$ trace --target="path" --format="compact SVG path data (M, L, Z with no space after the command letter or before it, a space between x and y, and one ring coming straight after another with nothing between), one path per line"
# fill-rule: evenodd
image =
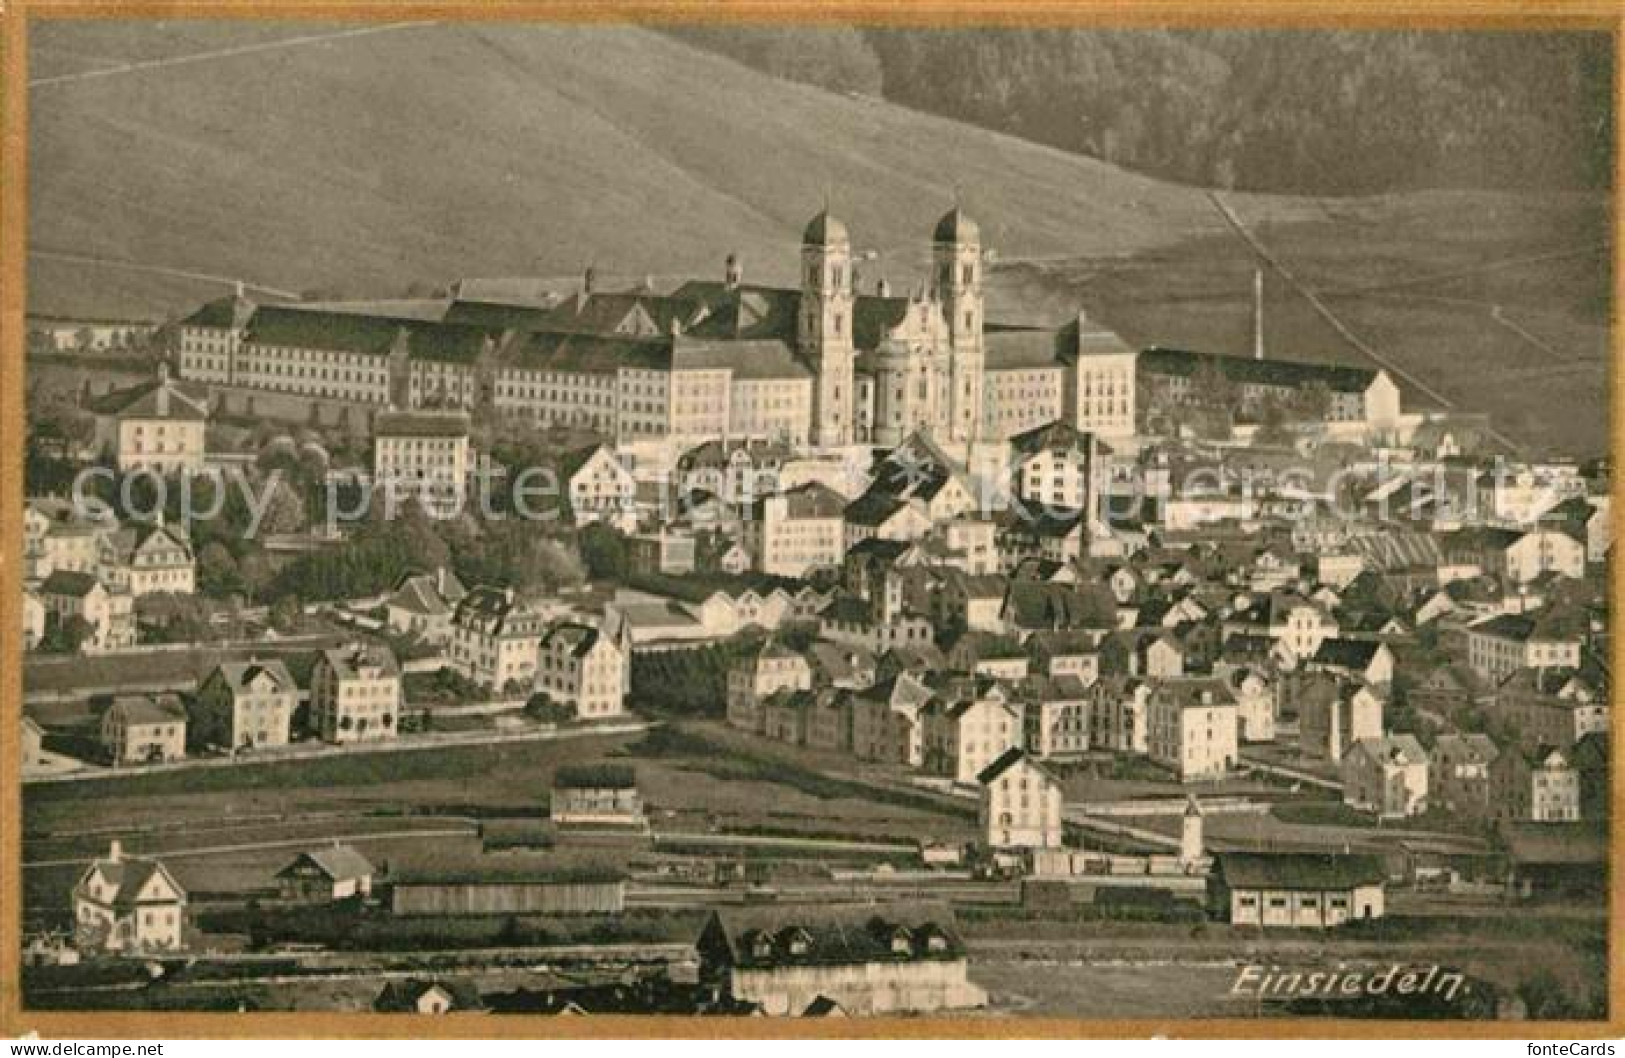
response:
M31 249L28 253L28 257L43 260L50 260L159 275L216 284L233 289L240 281L245 289L281 298L296 300L300 297L298 293L244 280L239 278L154 265L141 264L69 252Z
M348 38L352 38L434 25L426 20L372 25L325 33L286 38L159 59L143 60L92 70L33 79L27 83L30 89L97 79L290 48Z

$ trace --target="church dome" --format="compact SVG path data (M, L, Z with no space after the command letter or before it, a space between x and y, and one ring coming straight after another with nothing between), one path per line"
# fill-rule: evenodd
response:
M938 243L954 243L963 244L979 242L980 234L978 225L957 206L940 218L934 232L934 241Z
M849 244L848 232L844 223L830 215L826 209L813 218L804 230L802 244L807 247L819 247Z

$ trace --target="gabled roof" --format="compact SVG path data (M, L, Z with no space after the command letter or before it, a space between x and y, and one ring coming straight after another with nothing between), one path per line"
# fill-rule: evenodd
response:
M163 876L180 901L185 901L185 891L162 863L154 859L121 855L117 858L96 859L81 876L76 891L82 891L92 872L99 872L109 885L117 890L109 903L119 912L129 912L142 905L141 893L155 875Z
M600 762L589 764L569 764L558 767L554 774L552 785L554 789L637 789L636 772L631 766L617 763Z
M302 852L276 874L279 878L289 874L302 865L308 863L318 867L331 881L338 882L368 878L374 873L374 867L358 850L349 845L335 843L330 846L320 847Z
M1429 756L1415 736L1407 734L1391 734L1376 738L1359 739L1351 748L1351 752L1358 750L1376 762L1403 765L1426 765Z
M578 658L585 656L597 645L600 637L597 629L587 625L573 622L565 622L553 626L542 638L542 645L546 647L556 643L562 643L568 647L571 656Z
M1315 663L1351 670L1363 670L1370 666L1379 651L1386 649L1384 644L1374 641L1337 638L1329 638L1322 642L1311 660Z
M129 725L146 725L185 722L187 718L186 710L178 695L170 693L155 695L121 695L115 697L108 711L108 715Z
M1380 858L1371 855L1236 852L1217 854L1216 872L1230 888L1334 891L1384 883L1386 876Z
M169 379L165 374L158 379L104 395L91 401L89 406L94 413L122 418L201 422L208 418L207 397Z
M354 643L321 651L321 658L331 668L338 679L357 678L363 667L376 667L386 676L397 676L400 671L398 663L392 651L382 645Z
M1055 776L1040 762L1027 756L1021 748L1013 747L1008 749L978 773L977 781L985 785L992 783L1018 763L1024 761L1042 776L1051 782L1058 782Z
M932 959L957 960L966 955L951 908L947 904L923 902L855 905L811 905L715 910L698 943L703 953L714 949L735 967L764 967L794 965L846 966Z
M225 686L234 693L245 689L256 680L262 676L272 681L278 691L287 692L297 691L297 684L284 662L278 659L265 661L252 660L222 662L206 680L218 676Z

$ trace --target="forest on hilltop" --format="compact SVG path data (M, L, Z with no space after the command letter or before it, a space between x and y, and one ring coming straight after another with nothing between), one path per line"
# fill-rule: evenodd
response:
M946 30L692 26L670 28L668 33L778 77L886 100L1184 183L1269 192L1336 195L1451 187L1510 189L1595 189L1608 187L1613 158L1612 51L1605 33L1216 30Z

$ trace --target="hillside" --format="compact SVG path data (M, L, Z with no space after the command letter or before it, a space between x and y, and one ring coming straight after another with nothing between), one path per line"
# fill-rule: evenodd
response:
M609 274L719 270L722 255L737 248L753 275L793 275L796 234L828 192L859 243L906 265L959 185L993 245L1019 255L1121 254L1219 228L1219 220L1197 195L1096 162L907 110L779 81L648 31L469 25L402 28L78 81L49 79L89 68L84 61L139 60L238 45L235 26L184 24L160 34L119 24L43 24L36 30L32 94L32 241L35 250L96 255L246 277L277 288L369 291L472 273L576 275L591 260ZM65 297L63 273L85 268L54 260L36 268L39 305ZM151 284L122 273L95 277L134 297ZM281 26L285 37L320 36L321 27Z
M958 193L996 251L994 303L1000 315L1066 315L1081 305L1132 340L1244 351L1253 254L1203 191L1142 177L1102 162L888 104L780 80L656 32L625 28L498 25L325 26L200 23L38 23L31 31L30 307L33 312L160 316L191 307L237 276L268 288L333 296L388 296L466 276L548 275L570 285L589 262L611 281L719 272L726 252L741 252L750 279L792 281L799 230L828 194L862 249L882 254L861 271L904 288L918 276L930 226ZM1592 449L1605 437L1608 212L1601 195L1531 196L1459 192L1337 200L1239 195L1223 199L1288 267L1319 290L1345 290L1327 302L1374 345L1452 403L1491 411L1531 446ZM1364 355L1272 275L1271 350L1286 357L1360 359ZM1399 290L1348 292L1401 281ZM1551 406L1575 412L1553 423Z

